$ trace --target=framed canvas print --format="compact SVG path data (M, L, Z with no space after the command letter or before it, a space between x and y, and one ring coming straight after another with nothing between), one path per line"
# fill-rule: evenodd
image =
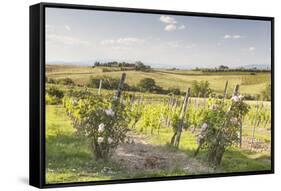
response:
M30 6L30 185L42 188L69 186L152 181L244 175L266 174L274 172L274 18L270 17L233 15L171 11L44 3Z

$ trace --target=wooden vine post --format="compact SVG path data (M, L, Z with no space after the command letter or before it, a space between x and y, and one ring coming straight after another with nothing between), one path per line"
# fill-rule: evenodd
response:
M240 123L239 134L239 146L241 149L242 145L242 136L243 132L242 123L243 119L242 121L242 116L239 116ZM237 84L234 89L233 92L233 96L238 96L239 92L239 85Z
M143 102L144 98L144 95L141 95L139 98L138 102L137 111L139 113L140 113Z
M223 97L223 102L225 98L226 98L227 94L228 80L227 80L225 85Z
M239 92L239 84L237 84L234 89L233 92L233 96L238 96Z
M120 101L121 95L125 80L126 76L126 74L124 73L122 73L117 89L112 101L112 106L113 112L116 108L116 106L117 108Z
M188 100L190 96L190 88L188 88L186 92L186 95L185 95L181 111L179 118L179 122L177 127L171 140L171 145L174 145L172 146L178 147L179 145L180 140L183 127L185 115L186 113L188 102Z
M240 135L239 139L240 137L239 142L239 147L242 148L242 137L243 131L242 124L243 118L244 117L240 116L240 128L239 137Z
M98 95L101 95L102 81L104 80L100 79L99 87L98 91Z
M239 145L240 149L242 146L242 142L243 128L242 123L243 119L242 116L239 116L240 123L239 132ZM233 94L233 96L238 96L239 94L239 85L237 84L234 89Z
M135 101L135 94L134 94L130 96L130 110L131 112Z
M135 127L141 116L142 109L142 105L144 96L142 94L141 97L138 97L137 108L136 114L134 118L134 121L132 125L132 128L136 128Z
M126 73L122 73L121 78L119 82L118 87L116 92L115 97L117 100L121 97L121 93L123 88L126 76Z

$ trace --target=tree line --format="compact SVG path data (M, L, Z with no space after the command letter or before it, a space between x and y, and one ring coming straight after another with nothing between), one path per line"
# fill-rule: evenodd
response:
M133 63L125 62L119 62L115 61L107 62L102 62L96 61L92 67L98 67L102 66L107 67L114 67L127 68L131 68L138 71L149 71L151 70L151 66L147 65L146 65L142 62L141 61L137 61Z
M242 67L238 68L228 68L230 67L223 65L218 66L220 67L210 68L201 68L197 67L194 69L193 69L194 71L211 72L251 72L252 75L256 74L254 73L257 72L269 72L272 70L268 69L259 69L255 67L251 68L246 68Z

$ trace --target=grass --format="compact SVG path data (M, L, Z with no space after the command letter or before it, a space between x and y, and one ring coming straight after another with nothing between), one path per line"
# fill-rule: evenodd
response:
M270 156L267 154L263 153L259 153L248 151L242 151L242 152L234 148L228 150L225 154L222 162L221 167L225 172L238 172L251 171L255 171L270 170L271 168L271 163Z
M119 172L118 166L114 164L108 163L104 164L93 160L92 154L88 148L87 141L80 137L75 134L75 129L71 125L71 123L66 114L64 110L61 106L47 106L46 109L47 118L46 143L46 183L59 183L64 182L83 181L87 181L106 180L111 179L113 175L109 173L104 172L104 168L111 169L112 172Z
M197 81L206 80L210 82L211 88L215 90L216 93L223 93L225 83L227 79L229 82L229 90L232 90L236 84L241 84L240 92L244 94L260 94L265 87L267 83L270 83L270 73L256 73L254 76L247 72L225 72L227 73L218 72L206 73L198 71L182 70L177 71L161 70L156 70L156 69L151 72L133 71L125 71L126 75L127 73L126 82L130 85L136 85L141 79L146 78L153 78L157 84L166 89L171 88L179 88L183 91L185 91L187 87L191 87L192 81L197 80ZM104 76L102 75L109 76L115 78L119 78L124 71L119 71L119 70L107 72L102 72L102 67L95 68L83 66L83 67L74 66L54 65L47 65L47 76L50 78L59 79L68 77L74 80L75 83L83 85L87 84L90 78L91 77Z
M118 165L113 162L102 162L94 160L88 146L87 140L84 139L76 135L75 130L72 126L70 120L67 116L63 107L58 105L47 105L46 110L47 127L46 132L46 182L50 184L55 183L94 181L118 179L139 178L151 177L172 176L187 175L182 169L175 169L169 172L162 171L148 172L144 172L140 170L134 173L129 173L120 168ZM271 166L269 154L246 151L241 151L236 148L232 148L225 152L221 167L221 171L226 172L234 172L253 171L270 169ZM189 131L183 131L179 149L184 152L189 156L192 155L197 146L196 141L196 137ZM169 128L160 128L160 134L148 135L150 143L154 145L166 145L168 144L172 135L172 130ZM197 157L198 160L203 160L205 153L203 150Z

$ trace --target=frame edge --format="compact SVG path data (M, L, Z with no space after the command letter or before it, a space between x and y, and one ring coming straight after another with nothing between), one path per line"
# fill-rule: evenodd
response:
M29 92L29 185L39 188L43 188L42 179L42 171L41 148L41 144L40 144L42 132L41 133L40 102L40 71L41 63L40 65L41 55L40 53L41 49L40 25L41 15L41 3L29 6L29 49L30 53L29 58L29 87L30 85Z

